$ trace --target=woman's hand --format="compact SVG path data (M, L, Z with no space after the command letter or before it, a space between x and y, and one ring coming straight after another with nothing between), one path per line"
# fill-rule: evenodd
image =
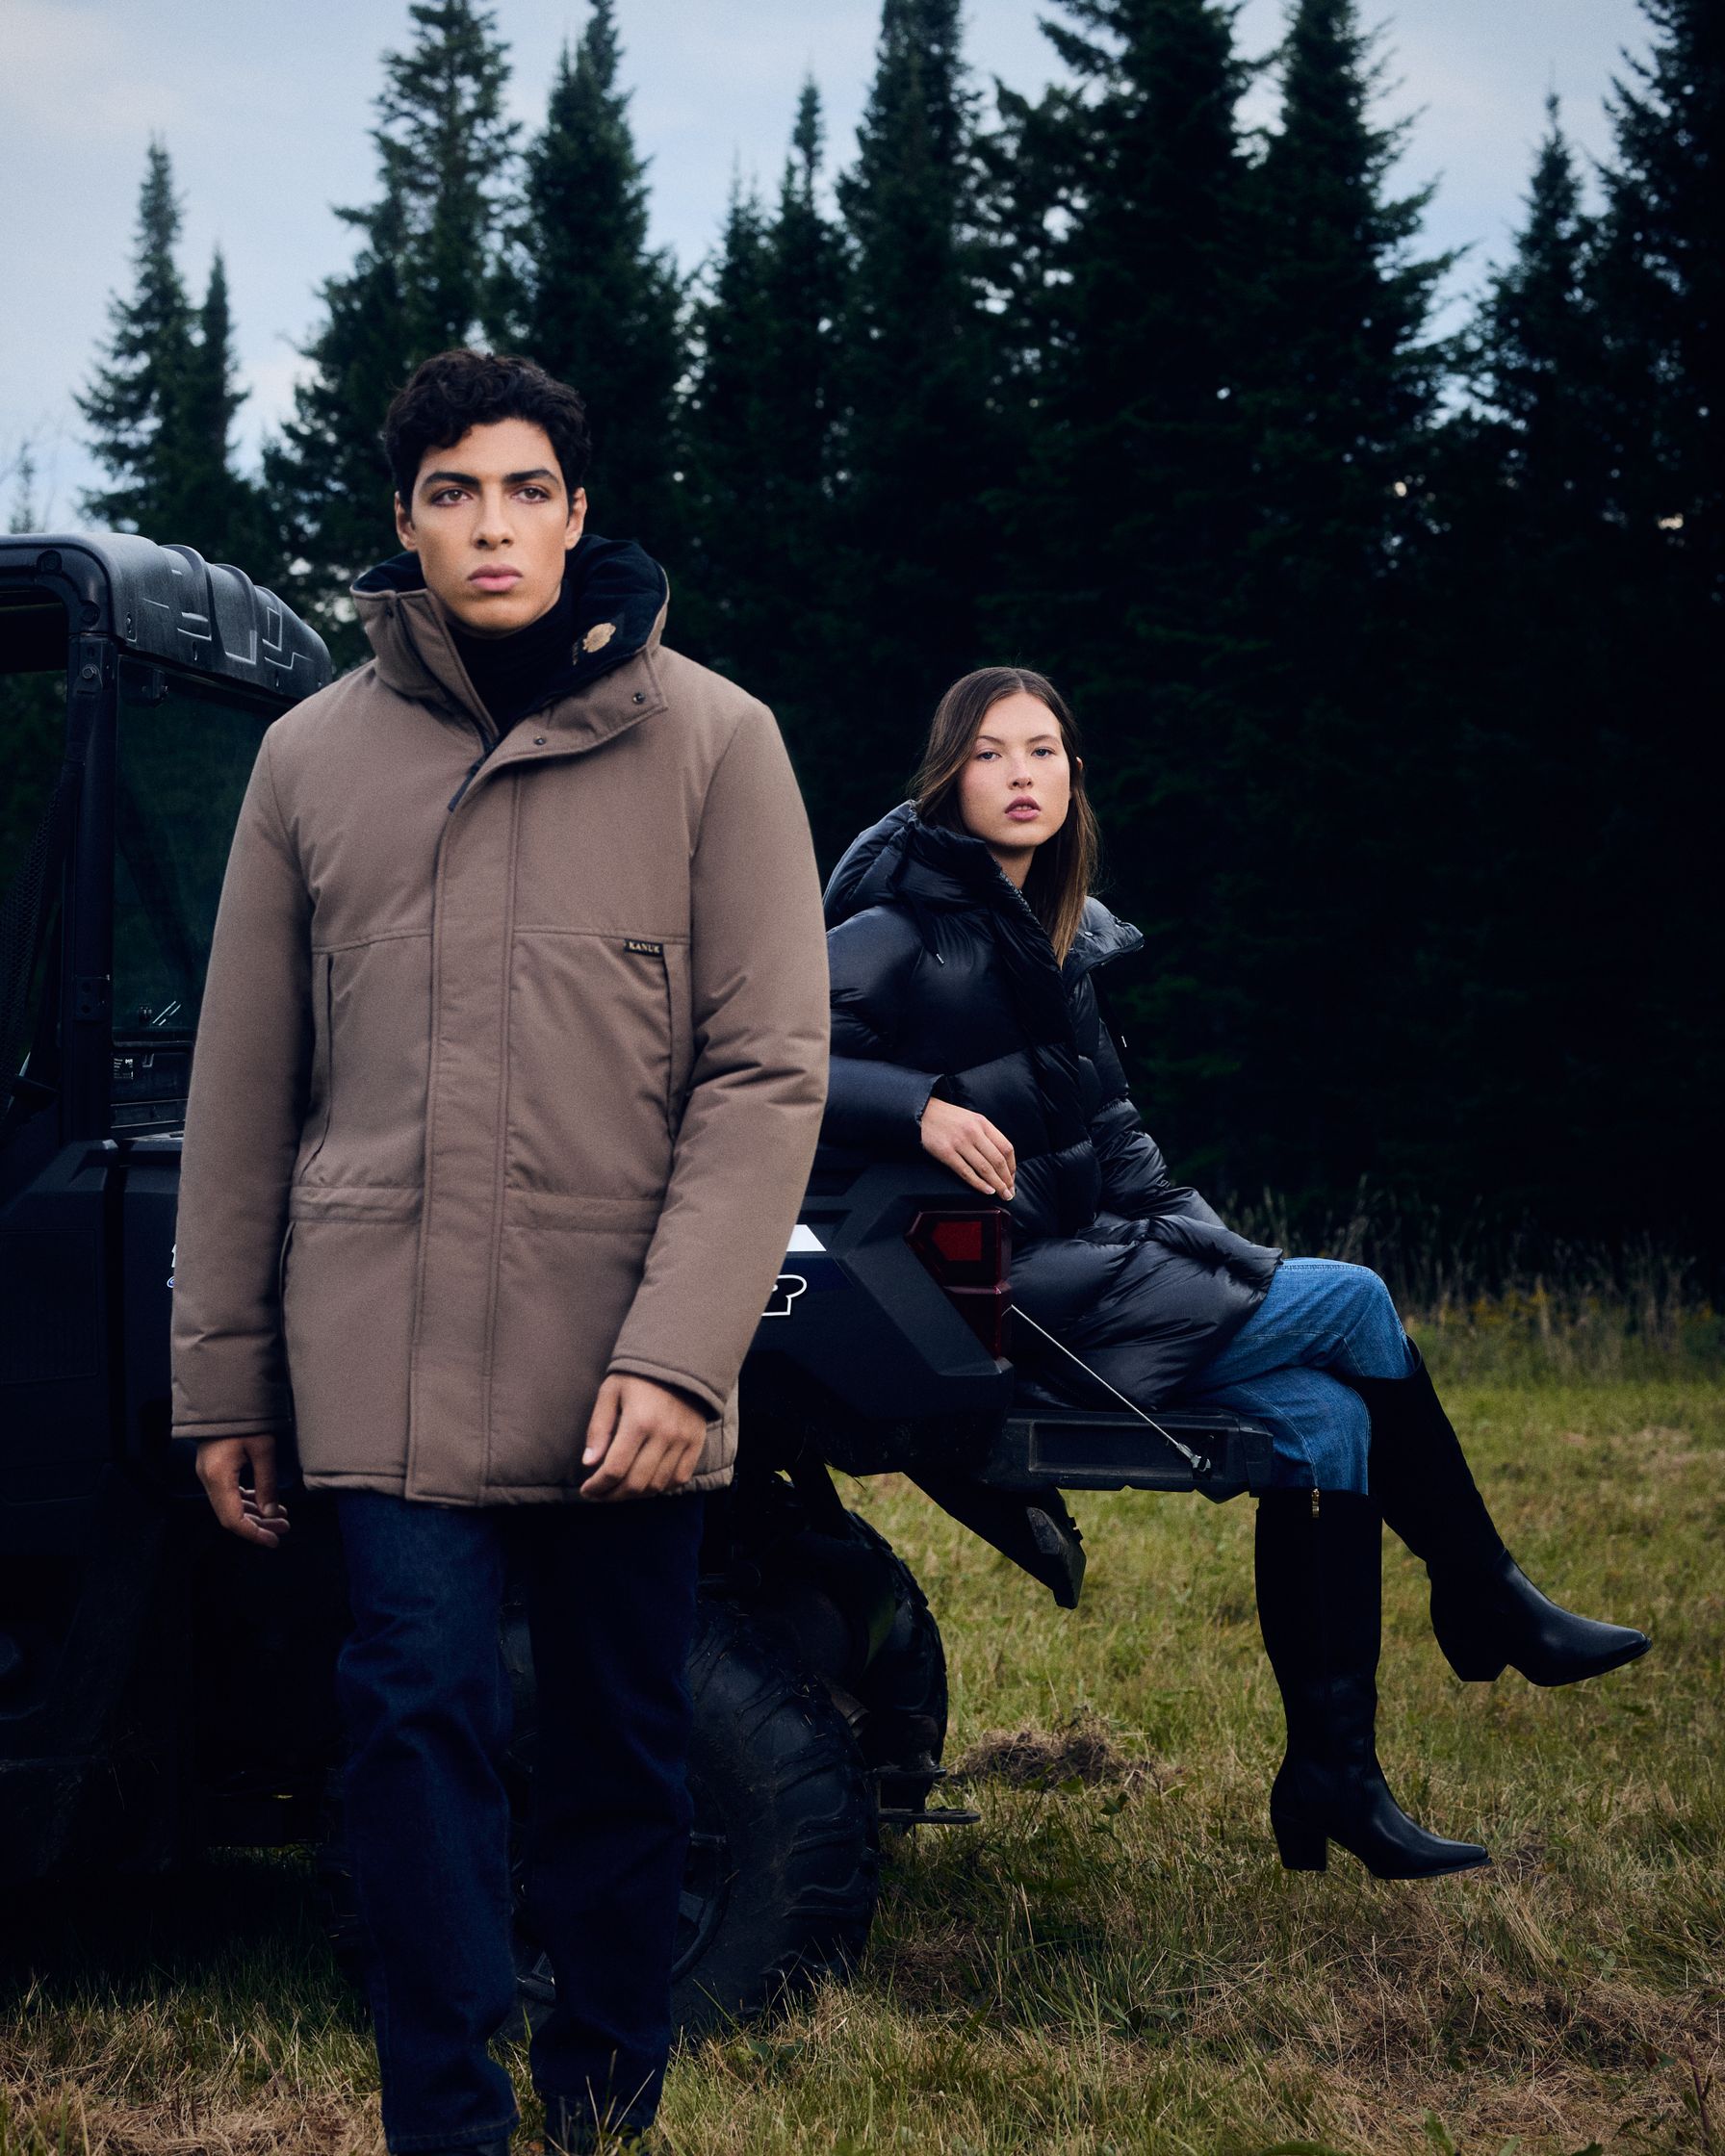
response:
M1012 1144L998 1129L982 1115L937 1097L930 1097L921 1116L919 1127L923 1148L975 1189L1007 1201L1013 1199L1016 1177L1016 1156Z

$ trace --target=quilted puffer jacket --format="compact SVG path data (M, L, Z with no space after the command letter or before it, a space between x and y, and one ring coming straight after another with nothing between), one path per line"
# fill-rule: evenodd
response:
M1017 1164L1013 1218L1015 1302L1107 1381L1145 1407L1171 1398L1262 1301L1282 1253L1236 1236L1195 1190L1175 1184L1130 1097L1116 1044L1101 1017L1094 974L1098 966L1143 949L1144 936L1093 897L1063 965L1035 913L977 837L922 823L907 802L857 837L825 890L832 1001L832 1051L823 1142L907 1159L920 1150L919 1118L933 1092L984 1115L1013 1142ZM1022 1326L1014 1348L1043 1391L1103 1405L1107 1396Z

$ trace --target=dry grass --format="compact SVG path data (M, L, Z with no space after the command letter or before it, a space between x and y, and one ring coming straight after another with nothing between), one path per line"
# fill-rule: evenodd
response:
M1657 1650L1645 1662L1572 1691L1458 1685L1430 1645L1417 1566L1388 1547L1382 1752L1397 1793L1435 1829L1481 1835L1497 1858L1490 1870L1424 1886L1375 1883L1345 1856L1326 1876L1284 1875L1275 1864L1263 1812L1278 1721L1252 1618L1249 1506L1125 1497L1077 1502L1093 1555L1084 1606L1068 1616L905 1486L877 1481L853 1494L913 1563L940 1611L954 1675L953 1759L985 1824L911 1841L893 1859L873 1944L862 1973L762 2028L705 2042L674 2066L664 2121L675 2156L785 2156L801 2150L1005 2156L1260 2156L1278 2148L1568 2156L1596 2143L1610 2156L1725 2156L1725 2098L1713 2083L1725 2042L1725 1778L1720 1774L1725 1383L1682 1362L1665 1377L1456 1383L1450 1397L1514 1548L1535 1577L1587 1608L1647 1623ZM31 1909L11 1927L15 1988L0 2010L0 2156L374 2152L381 2147L368 2034L329 1970L296 1861L232 1858L181 1886L151 1883ZM511 2062L533 2128L524 2052Z

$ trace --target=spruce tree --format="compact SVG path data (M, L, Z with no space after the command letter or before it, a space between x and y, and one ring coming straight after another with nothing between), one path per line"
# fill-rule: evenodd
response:
M856 163L837 186L850 253L841 331L837 479L845 608L835 674L855 685L834 703L878 752L852 763L856 783L832 808L841 822L880 814L895 770L912 761L935 701L954 677L983 662L977 603L994 576L998 529L980 499L1001 477L991 379L993 361L977 234L974 95L962 58L959 0L883 0L876 71L860 129Z
M694 604L684 615L691 648L771 702L787 737L817 833L828 850L837 837L825 805L832 788L833 739L828 726L836 591L831 479L837 315L843 287L839 240L818 203L821 126L818 93L805 84L775 209L768 213L750 191L736 190L695 323L696 353L685 418L687 483L694 561Z
M650 246L646 166L635 150L628 111L631 93L619 87L621 54L613 0L593 0L592 13L573 51L565 48L554 82L545 127L527 151L522 219L517 234L518 340L523 349L579 391L586 402L593 452L588 481L593 527L609 535L639 538L655 552L675 557L679 550L676 394L685 365L681 282L671 252Z
M735 179L720 240L693 316L695 352L683 426L685 443L684 500L692 585L683 633L707 663L746 681L757 652L769 640L776 600L760 561L762 462L773 453L773 429L764 382L766 344L770 329L766 290L768 224L757 193Z
M1631 59L1609 107L1615 152L1603 172L1609 200L1599 283L1611 346L1624 516L1666 533L1666 551L1683 558L1681 573L1714 609L1725 605L1725 17L1713 0L1639 0L1655 38L1646 59Z
M1716 919L1724 902L1711 790L1696 783L1699 744L1707 738L1725 652L1725 17L1712 0L1640 0L1654 39L1645 59L1631 59L1609 108L1614 141L1605 170L1604 236L1595 281L1606 348L1606 414L1615 476L1616 599L1622 629L1616 664L1595 702L1610 801L1594 887L1621 894L1596 971L1655 1053L1603 1057L1593 1090L1599 1121L1613 1114L1649 1133L1634 1191L1622 1200L1687 1219L1696 1241L1712 1232L1712 1192L1693 1161L1710 1156L1712 1105L1725 1086L1725 1040L1717 999L1702 994L1671 924Z
M1296 0L1279 58L1280 115L1248 188L1253 266L1232 398L1249 457L1249 514L1244 545L1228 575L1228 603L1240 662L1234 675L1235 852L1225 949L1241 1019L1239 1069L1224 1091L1229 1128L1265 1134L1274 1158L1254 1158L1234 1139L1233 1172L1342 1189L1383 1168L1391 1136L1375 1108L1403 1089L1398 955L1418 942L1425 916L1421 882L1406 875L1413 800L1403 566L1418 545L1429 511L1427 463L1445 354L1426 332L1435 285L1453 259L1415 252L1429 188L1395 196L1387 182L1406 131L1376 116L1383 71L1352 0ZM1278 1074L1290 1062L1304 1074L1295 1115Z
M185 435L188 456L178 532L209 559L238 563L259 581L270 581L275 573L259 489L234 469L231 440L233 423L247 393L238 387L228 287L223 257L216 251L185 372Z
M473 0L417 0L409 10L416 35L405 52L388 54L373 137L378 157L379 193L373 205L337 211L360 238L352 266L321 288L325 319L303 349L312 371L295 390L294 412L265 454L266 478L294 602L316 620L342 661L363 656L364 641L353 625L346 588L371 562L395 552L391 479L378 432L389 400L421 360L443 348L500 334L502 298L497 259L497 228L511 172L515 124L503 116L506 55L496 35L494 12Z
M192 311L176 260L182 215L167 145L158 138L150 142L140 200L132 295L110 300L111 337L89 388L75 398L91 430L89 447L114 484L84 494L81 511L93 524L144 532L158 541L186 537L174 526L186 475L187 376L193 342Z
M1092 706L1092 721L1127 750L1146 713L1140 691L1183 705L1202 693L1203 649L1216 609L1209 587L1232 555L1240 525L1241 455L1229 399L1238 381L1240 295L1244 273L1244 159L1235 110L1247 74L1232 46L1230 10L1198 0L1062 0L1077 30L1053 20L1043 26L1081 91L1046 99L1026 139L1049 175L1046 184L1021 183L1032 213L1044 226L1038 286L1023 295L1028 315L1017 339L1040 356L1030 468L999 500L1014 541L1014 575L1003 597L1002 621L1032 622L1049 670L1062 672Z
M1383 126L1373 116L1383 74L1352 0L1296 0L1282 52L1280 120L1254 173L1257 269L1241 406L1253 440L1253 488L1260 550L1274 552L1275 584L1320 646L1333 634L1336 602L1350 614L1413 525L1419 466L1442 378L1443 351L1425 336L1435 286L1455 257L1411 254L1432 188L1395 198L1385 193L1387 176L1405 141L1406 123Z
M256 488L233 468L232 423L245 393L237 388L226 271L218 252L201 307L193 309L175 259L181 215L166 146L151 144L141 199L136 288L131 298L112 302L113 337L90 388L78 400L93 430L90 447L117 484L84 496L82 510L92 522L141 531L156 540L192 545L208 559L239 561L257 577L272 572Z
M1043 25L1077 86L1008 114L1035 166L1017 174L1017 216L1028 221L1029 280L1009 300L1026 449L992 503L1011 549L992 612L997 651L1045 670L1073 701L1088 743L1088 778L1103 817L1111 902L1146 928L1156 958L1132 996L1167 1141L1199 1173L1218 1168L1228 1130L1219 1092L1247 1051L1229 978L1239 792L1235 782L1239 656L1228 597L1249 525L1249 474L1235 394L1242 378L1243 301L1250 271L1246 159L1236 109L1249 75L1232 42L1232 9L1203 0L1061 0L1066 20Z
M1445 424L1435 464L1440 522L1429 552L1431 609L1422 641L1426 747L1418 798L1426 819L1426 916L1420 940L1424 1006L1408 1029L1427 1067L1406 1105L1421 1142L1409 1152L1423 1177L1501 1190L1556 1182L1577 1137L1576 1060L1553 1064L1550 1043L1579 1038L1597 955L1590 852L1576 847L1578 832L1600 832L1598 785L1609 767L1594 711L1621 628L1610 567L1619 548L1608 517L1609 459L1598 425L1601 384L1600 321L1588 285L1595 232L1583 209L1575 160L1552 98L1511 259L1491 274L1462 347L1471 400ZM1528 963L1527 928L1539 922L1539 962Z
M785 586L780 633L797 644L800 625L811 629L803 656L812 658L820 631L814 617L823 603L826 546L831 526L831 481L838 361L837 337L845 292L841 243L817 199L824 130L818 92L811 79L804 84L764 260L765 339L761 398L771 420L773 453L765 468L765 520Z

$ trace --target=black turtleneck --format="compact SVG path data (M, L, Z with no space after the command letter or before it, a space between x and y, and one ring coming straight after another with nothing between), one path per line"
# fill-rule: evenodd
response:
M571 665L575 632L575 593L571 578L565 577L556 601L547 612L516 631L498 637L472 634L451 618L449 626L455 650L501 736L542 701L552 680Z

